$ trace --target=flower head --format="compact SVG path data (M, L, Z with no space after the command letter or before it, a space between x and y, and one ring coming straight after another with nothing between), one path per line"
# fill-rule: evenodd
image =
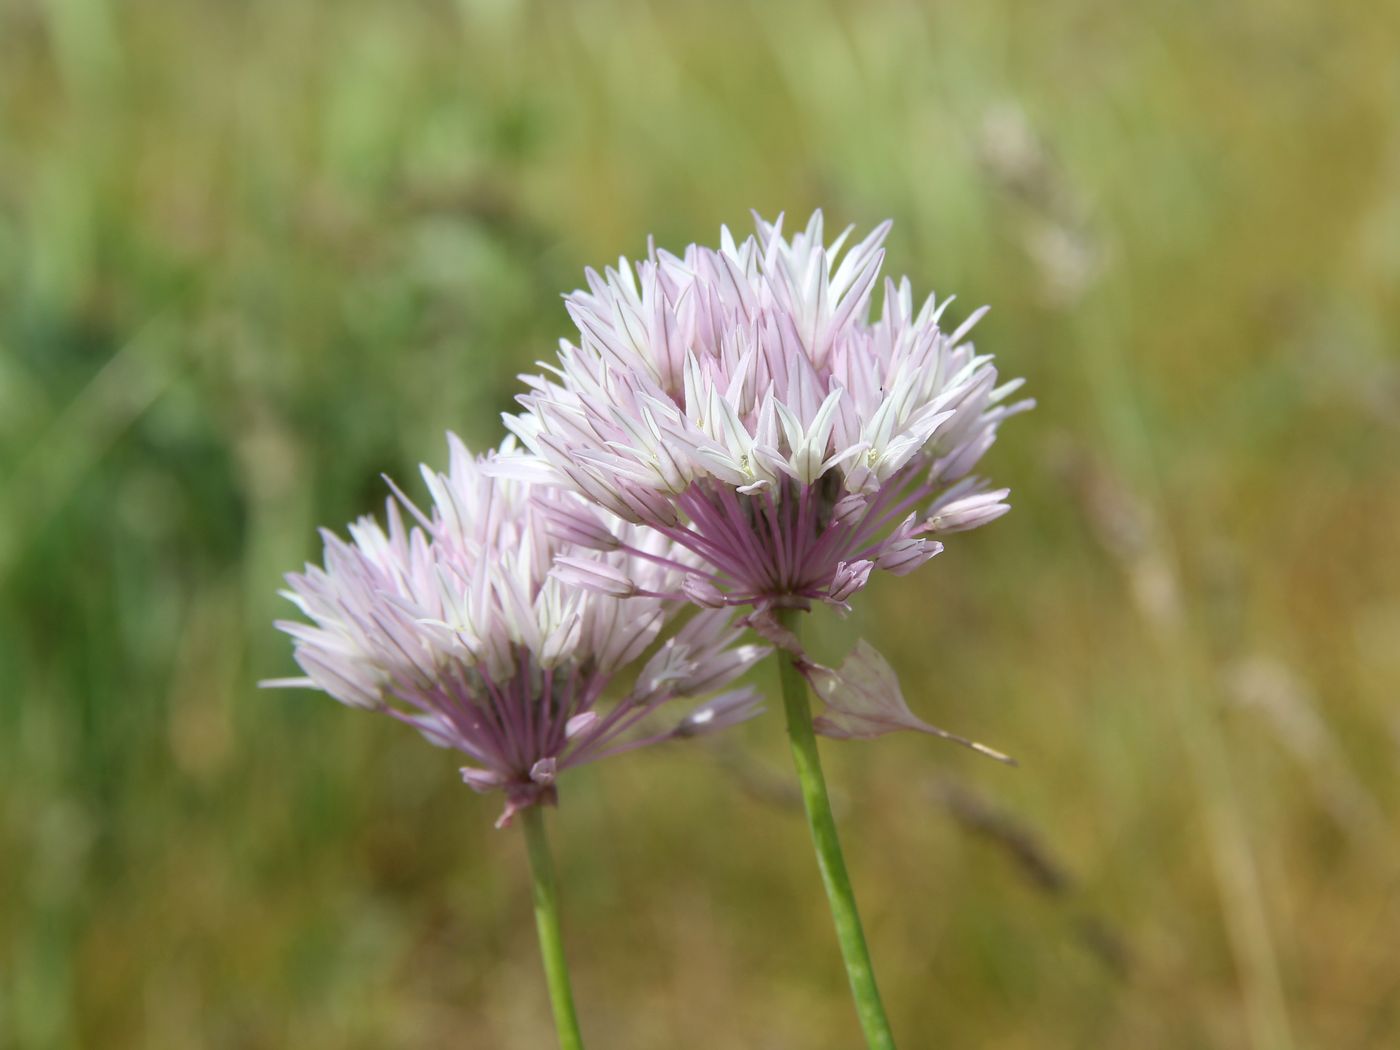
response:
M555 779L564 769L639 746L731 725L757 712L756 698L747 688L722 693L662 730L639 726L664 703L712 693L733 681L767 652L760 646L735 644L740 633L723 611L701 611L655 646L682 606L661 596L677 591L686 572L665 538L603 515L575 494L498 476L516 453L512 442L483 460L475 458L450 434L450 467L445 474L422 468L432 502L430 514L421 512L401 493L388 501L387 530L370 517L351 524L349 542L326 531L324 564L288 576L287 596L310 621L277 624L296 641L295 656L306 677L267 683L320 688L344 704L381 711L419 730L432 743L462 751L470 760L463 777L476 790L503 790L508 798L502 824L522 807L555 800ZM630 673L631 687L610 707L603 703L605 691ZM418 521L406 528L400 506Z
M522 413L505 421L535 456L534 468L631 522L653 527L693 557L684 592L700 605L800 606L817 600L843 606L879 569L905 575L943 550L939 537L985 524L1007 511L1006 492L970 475L1006 417L1031 405L1005 402L1020 381L999 384L990 357L977 354L965 337L983 310L948 333L939 326L949 300L928 299L916 311L909 281L884 279L881 313L870 319L888 222L843 253L850 229L826 246L819 211L802 232L785 239L780 223L757 222L757 234L738 244L725 228L719 249L690 245L680 257L654 248L646 260L586 274L589 288L566 297L579 340L562 342L559 365L527 380ZM595 584L608 593L619 593L625 582L612 578Z

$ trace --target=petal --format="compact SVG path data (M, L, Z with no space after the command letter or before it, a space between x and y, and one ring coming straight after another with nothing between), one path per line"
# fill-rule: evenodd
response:
M600 716L596 711L588 711L574 716L567 721L565 727L565 736L567 740L573 740L586 731L599 720Z
M497 771L469 767L462 767L461 772L464 782L474 790L480 793L486 793L501 788L506 781Z
M829 595L832 601L839 603L845 602L855 593L865 587L875 563L867 559L860 559L852 562L842 561L838 563L829 591Z
M679 738L706 734L728 728L753 718L763 710L761 695L752 689L746 688L721 694L694 709L678 723L672 735Z
M588 591L618 597L628 597L636 593L637 588L622 570L613 565L604 562L571 556L561 556L556 559L552 575L565 585L580 587Z

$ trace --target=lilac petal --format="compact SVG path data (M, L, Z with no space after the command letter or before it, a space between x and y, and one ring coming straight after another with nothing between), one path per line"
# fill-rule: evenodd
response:
M399 716L399 720L416 728L427 741L435 746L445 748L462 748L463 742L453 723L446 716L434 713L404 714Z
M498 771L481 769L469 767L462 767L461 772L464 782L474 790L480 793L486 793L504 786L505 779Z
M678 723L671 735L678 738L702 735L728 728L757 716L763 709L761 695L748 687L719 695L694 709Z
M913 538L896 538L885 543L877 555L876 566L897 576L906 575L942 552L944 548L942 542Z
M600 717L596 711L588 711L574 716L568 720L565 726L565 738L571 741L585 732L592 726L599 721Z
M901 729L923 732L954 742L999 761L1015 765L1014 761L998 751L926 723L909 710L894 672L886 660L862 639L838 671L808 663L802 668L810 684L826 706L826 713L814 720L814 728L819 734L837 739L870 739Z
M861 559L851 562L842 561L838 563L829 591L830 598L836 603L844 603L855 593L866 585L874 565L870 559Z
M681 590L692 602L701 607L709 609L716 609L724 607L726 603L725 595L712 581L702 576L690 575L682 583Z
M696 655L684 675L676 681L675 687L679 695L693 695L702 694L729 683L746 672L772 652L770 647L758 645L737 645L718 651Z
M647 703L663 695L693 697L726 686L772 652L767 646L733 644L742 632L731 623L728 614L712 610L703 610L695 615L676 635L666 641L644 666L638 678L634 698Z
M596 593L617 597L628 597L636 593L636 586L621 569L607 563L579 557L561 556L556 558L552 575L562 583Z
M1011 490L1005 488L997 490L976 493L938 504L921 529L941 535L971 530L994 521L1010 510L1010 505L1004 502Z
M603 551L616 550L620 544L618 537L608 529L600 517L589 508L574 502L556 500L547 502L541 501L549 534L562 543L574 544L582 548Z

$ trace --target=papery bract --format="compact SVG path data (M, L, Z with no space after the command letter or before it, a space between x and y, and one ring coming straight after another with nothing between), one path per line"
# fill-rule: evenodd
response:
M837 739L868 739L899 730L912 730L930 734L960 744L987 756L1008 763L1013 761L1001 752L924 722L910 711L895 673L883 656L862 639L838 670L808 663L802 667L804 675L826 707L825 713L813 720L814 729L820 734Z

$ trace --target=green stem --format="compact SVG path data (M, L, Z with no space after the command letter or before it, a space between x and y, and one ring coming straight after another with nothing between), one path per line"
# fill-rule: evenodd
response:
M844 861L819 758L805 679L791 658L779 655L780 677L789 737L808 822L859 1019L868 1046L874 1050L892 1050L896 1044L882 1005L850 880ZM780 622L796 635L801 613L797 610L780 610Z
M542 806L534 805L526 808L521 815L526 839L532 876L534 910L540 947L552 1009L561 1050L582 1050L583 1043L571 991L559 920L554 868L546 835Z

